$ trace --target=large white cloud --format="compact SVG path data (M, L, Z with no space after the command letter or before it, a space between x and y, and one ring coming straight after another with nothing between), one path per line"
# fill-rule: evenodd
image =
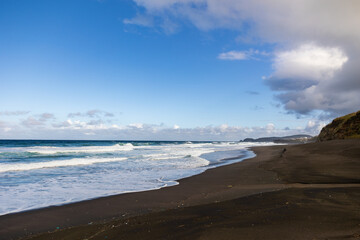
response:
M295 49L293 49L286 51L282 51L275 53L274 64L275 71L272 78L281 79L291 79L289 84L298 80L299 82L308 80L317 83L328 80L334 77L334 74L342 68L344 64L348 61L348 57L344 54L342 50L334 47L323 47L310 44L304 44ZM286 85L284 86L277 86L278 89L284 88L286 90L292 87ZM298 87L294 88L298 90Z
M282 93L276 96L282 102L287 110L302 114L318 109L330 112L335 112L348 111L355 107L354 102L354 97L349 95L348 91L341 92L341 89L332 86L334 82L341 81L337 74L339 74L348 60L348 58L341 49L333 47L323 47L312 44L304 44L297 48L286 51L282 51L276 52L273 65L274 71L273 75L266 79L266 83L275 91L279 91ZM352 100L344 104L344 97Z
M140 6L145 8L144 15L160 17L164 19L172 18L175 21L181 18L192 21L198 27L204 29L210 29L222 27L242 29L244 22L254 25L252 30L256 35L268 40L279 41L297 40L307 38L326 39L326 36L331 36L330 43L339 39L353 41L360 38L360 34L356 23L360 22L360 17L358 13L360 8L360 2L356 0L345 0L341 1L335 0L304 0L300 1L272 0L265 1L261 0L254 0L250 1L246 0L133 0Z
M276 43L274 62L274 72L267 82L274 91L285 91L276 97L288 111L300 114L307 114L315 110L319 110L329 114L336 115L358 110L360 106L360 43L360 29L358 25L360 21L360 1L356 0L304 0L300 1L274 0L263 1L258 0L133 0L144 10L139 14L149 19L155 19L155 27L163 27L166 31L167 25L180 25L184 22L190 22L200 29L205 31L217 28L226 28L238 31L240 39L272 43ZM229 52L218 55L224 59L244 59L245 55ZM128 19L125 23L137 23ZM133 17L139 18L139 15Z

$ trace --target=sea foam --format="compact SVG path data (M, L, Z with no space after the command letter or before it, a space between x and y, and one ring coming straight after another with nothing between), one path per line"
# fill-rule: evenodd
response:
M90 165L97 163L116 162L126 160L127 158L123 157L125 158L100 158L102 159L94 158L77 158L66 160L60 160L44 162L27 163L13 164L0 164L0 172L17 171L25 171L46 168L67 167L71 166Z
M33 153L46 154L46 155L62 153L101 153L112 152L131 151L135 148L134 147L131 143L128 143L123 145L117 144L109 146L92 146L70 147L66 147L44 146L28 147L20 148L16 148L10 149L13 151L20 151Z
M0 140L0 215L8 213L73 202L116 194L156 189L177 184L176 180L198 174L207 169L239 161L243 158L253 156L245 148L256 145L264 145L256 143L220 142L155 142L73 141L21 141L21 143L14 141L7 141L2 144ZM233 160L223 160L233 158Z

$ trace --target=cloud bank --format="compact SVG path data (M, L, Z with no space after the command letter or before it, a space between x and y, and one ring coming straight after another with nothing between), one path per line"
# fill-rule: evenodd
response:
M275 93L276 98L288 112L302 115L320 111L325 115L333 117L360 109L360 70L358 66L360 62L360 29L357 25L360 21L360 1L354 0L339 1L335 0L304 0L300 1L274 0L265 1L259 0L248 1L240 0L133 0L139 7L139 14L132 19L126 19L124 23L131 24L147 25L136 19L151 19L151 27L164 28L181 29L182 24L190 22L202 31L208 31L221 28L237 31L239 35L238 39L246 39L256 43L266 43L275 44L273 62L274 73L266 78L265 82ZM224 60L247 60L250 56L243 51L233 51L218 54L218 58Z
M111 123L104 120L105 116L103 118L93 119L91 115L86 118L83 115L72 117L62 121L57 119L52 113L45 113L41 114L28 116L25 120L19 117L18 121L14 121L8 122L4 121L0 121L0 139L71 139L104 140L179 140L188 141L194 140L207 141L211 140L216 141L221 141L225 140L236 141L249 137L282 136L302 133L305 134L316 135L322 126L320 122L316 121L311 121L305 126L292 129L287 128L283 129L277 128L273 123L269 123L261 127L253 127L231 126L224 124L217 126L210 126L190 128L184 128L176 124L172 126L168 126L160 124L133 123L125 125Z

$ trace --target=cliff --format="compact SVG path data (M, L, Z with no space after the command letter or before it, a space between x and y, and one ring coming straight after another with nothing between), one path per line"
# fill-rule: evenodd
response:
M323 141L339 139L360 138L360 111L358 111L335 119L329 124L322 129L319 135L317 140L320 142Z

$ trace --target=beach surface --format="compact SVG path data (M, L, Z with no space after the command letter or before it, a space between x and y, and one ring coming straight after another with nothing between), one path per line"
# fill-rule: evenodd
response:
M151 191L124 194L53 207L0 216L0 239L184 239L360 239L360 140L337 140L311 144L262 147L251 148L258 156L241 162L208 170L201 174L180 180L179 185Z

